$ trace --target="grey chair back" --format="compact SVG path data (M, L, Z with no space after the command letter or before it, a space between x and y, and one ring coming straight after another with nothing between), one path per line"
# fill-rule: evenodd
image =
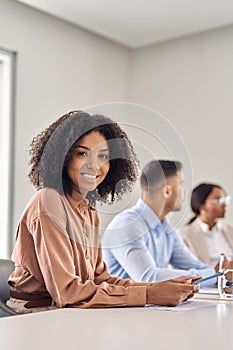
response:
M0 259L0 298L5 302L9 299L10 295L10 288L8 284L8 279L10 275L14 270L14 264L11 260L5 259Z
M0 317L11 316L17 314L5 304L8 299L9 299L10 295L10 288L8 284L8 279L11 273L13 272L14 268L14 264L11 260L5 259L0 259Z

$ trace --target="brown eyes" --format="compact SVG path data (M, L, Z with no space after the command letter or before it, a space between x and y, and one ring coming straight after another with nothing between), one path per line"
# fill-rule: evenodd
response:
M88 158L89 155L88 152L79 151L75 153L77 154L76 155L81 158ZM109 160L109 155L107 154L101 154L101 152L98 156L98 158L101 160L105 160L103 161Z

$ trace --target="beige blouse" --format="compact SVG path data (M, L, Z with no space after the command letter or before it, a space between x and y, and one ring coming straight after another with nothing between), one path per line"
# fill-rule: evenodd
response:
M28 293L49 294L59 307L69 306L82 308L97 307L132 306L142 306L146 304L146 283L137 283L128 279L124 280L110 275L102 258L102 252L98 230L99 220L96 210L90 207L87 201L77 192L70 196L59 195L56 190L47 188L37 192L27 206L20 220L17 232L16 243L13 253L12 258L16 265L15 270L9 278L9 285Z

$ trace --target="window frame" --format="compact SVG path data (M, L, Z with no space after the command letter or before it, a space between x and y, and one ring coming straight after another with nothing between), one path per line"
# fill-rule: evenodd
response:
M0 125L2 125L0 132L1 141L0 144L0 188L0 232L0 258L9 258L11 254L11 250L13 237L12 235L13 221L13 213L14 179L13 175L14 167L14 142L15 120L14 116L15 114L15 100L16 66L16 52L4 49L0 47L0 63L2 66L2 79L0 83L2 87L0 90L0 100L2 97L2 102L0 106Z

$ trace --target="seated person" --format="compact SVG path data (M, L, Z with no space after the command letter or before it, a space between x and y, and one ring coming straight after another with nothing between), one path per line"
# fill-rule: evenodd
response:
M179 231L184 241L187 245L198 258L204 262L213 266L218 263L221 253L229 254L233 254L233 227L225 224L219 220L225 217L226 207L230 200L230 197L226 195L226 193L222 187L216 184L208 183L202 183L193 189L191 197L191 206L194 216L187 224L179 228Z
M11 287L9 299L6 304L20 314L67 307L88 308L98 308L122 306L142 306L146 304L175 305L193 296L198 287L191 283L196 277L185 276L159 283L139 283L129 279L124 280L110 275L102 258L102 252L99 236L99 220L95 205L96 201L114 200L128 190L137 178L136 158L131 144L127 136L121 128L109 118L99 115L90 115L82 111L66 113L33 139L30 154L30 179L37 191L26 207L22 215L18 226L16 242L12 257L15 263L15 270L8 279ZM118 185L123 178L125 181L122 187Z
M141 188L141 196L136 205L118 214L110 223L104 233L103 239L104 259L111 274L125 278L130 277L137 281L157 282L178 276L182 274L199 276L201 275L205 277L216 272L214 268L203 263L193 254L185 244L179 234L171 227L166 219L167 214L172 211L177 211L181 209L184 196L184 191L182 187L183 179L182 168L182 164L176 161L162 160L153 160L144 167L140 178ZM214 284L217 281L210 280L201 284L208 285ZM175 269L167 269L169 264Z

